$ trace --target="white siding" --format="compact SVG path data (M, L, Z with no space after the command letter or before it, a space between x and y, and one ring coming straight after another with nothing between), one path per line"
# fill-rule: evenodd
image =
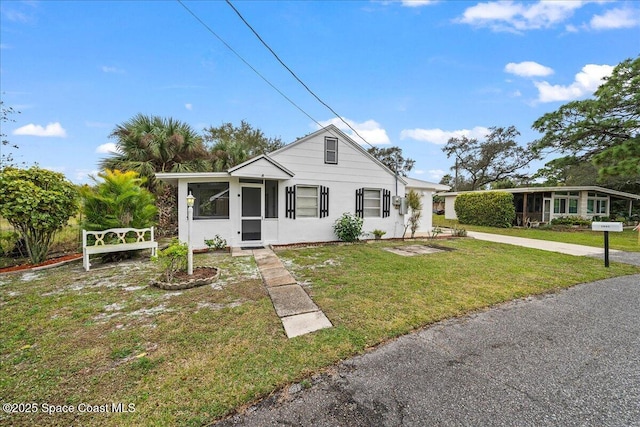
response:
M456 196L445 196L445 219L450 219L454 220L458 218L457 217L454 206L455 202Z

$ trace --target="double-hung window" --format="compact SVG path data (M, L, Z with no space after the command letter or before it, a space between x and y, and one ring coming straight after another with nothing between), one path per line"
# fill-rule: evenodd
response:
M195 197L194 212L194 219L229 219L229 182L211 182L209 183L192 183L188 185L188 191Z
M331 137L325 137L324 144L324 160L326 164L338 164L338 139Z
M381 217L381 209L382 205L381 200L381 189L364 189L364 202L363 209L364 217Z
M318 186L306 186L298 185L296 188L296 217L300 218L311 217L318 217Z
M595 193L589 192L587 202L587 214L598 215L606 215L607 211L608 197L606 194Z
M564 191L562 192L555 192L554 197L554 214L577 214L578 212L579 192L568 192Z

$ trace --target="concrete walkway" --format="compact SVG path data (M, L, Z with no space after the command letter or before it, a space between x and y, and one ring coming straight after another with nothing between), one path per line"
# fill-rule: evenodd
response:
M276 312L281 319L287 337L291 338L333 326L325 315L317 306L295 279L286 269L275 253L270 249L264 249L256 249L252 251L265 286L272 300Z

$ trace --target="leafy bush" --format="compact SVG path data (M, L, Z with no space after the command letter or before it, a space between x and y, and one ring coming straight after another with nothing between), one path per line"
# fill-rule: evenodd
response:
M374 229L372 232L376 239L379 239L387 232L379 229Z
M16 250L16 246L19 240L19 234L14 231L0 231L0 256L8 257Z
M158 252L158 255L152 259L158 262L163 270L163 274L166 282L172 282L174 277L177 272L186 270L188 261L188 245L176 239L174 239L168 247Z
M586 219L576 216L570 216L568 217L563 217L555 218L550 221L551 225L577 226L591 226L591 220Z
M407 195L407 203L410 210L410 215L408 219L408 222L410 226L411 234L411 238L414 238L417 229L421 220L422 212L423 207L420 194L418 194L415 190L411 189Z
M64 178L63 174L36 167L32 167L28 169L19 169L7 167L0 172L0 216L4 217L23 237L29 257L33 263L39 263L45 260L51 246L54 235L66 225L70 217L76 213L78 208L78 195L76 187Z
M465 224L503 228L510 228L516 217L513 199L513 194L507 192L491 191L489 192L467 193L458 195L455 201L454 208L460 224Z
M466 237L467 235L467 230L463 228L459 228L456 226L454 226L451 230L451 235L455 237Z
M221 250L226 248L227 246L227 241L223 238L217 234L216 234L213 239L205 239L204 241L207 246L210 250Z
M339 239L346 242L352 242L357 241L362 234L363 219L351 213L344 213L341 217L337 219L333 226L334 232Z

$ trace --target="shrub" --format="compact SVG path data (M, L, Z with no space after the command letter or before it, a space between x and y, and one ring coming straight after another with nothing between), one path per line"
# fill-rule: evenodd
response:
M362 234L363 219L351 213L344 213L341 217L337 219L334 225L334 232L339 239L346 242L352 242L357 241Z
M570 216L568 217L563 217L555 218L550 221L550 224L555 226L559 225L568 226L591 226L591 220L586 219L576 216Z
M160 264L163 271L164 278L166 282L172 282L174 277L177 272L186 270L188 261L188 245L176 239L174 239L168 247L158 252L158 255L152 259Z
M117 170L112 171L107 170L97 176L103 180L93 179L97 184L93 187L84 186L81 190L84 206L84 216L83 227L90 230L102 230L112 228L146 228L154 225L157 212L154 195L142 187L146 180L133 171L122 172Z
M407 195L407 203L410 210L411 214L408 219L408 222L410 226L411 234L412 240L419 225L421 219L423 207L420 194L418 194L415 190L411 189Z
M372 232L376 239L379 239L387 232L379 229L374 229Z
M7 167L0 172L0 216L4 217L20 234L24 240L29 257L33 263L39 263L45 260L51 246L54 235L66 225L70 217L76 213L78 208L78 195L76 187L64 178L63 174L36 167L32 167L28 169L19 169Z
M204 241L207 246L210 250L221 250L226 248L227 246L227 241L223 238L217 234L216 234L213 239L205 239Z
M454 208L460 224L465 224L503 228L510 228L516 217L515 208L513 201L513 194L507 192L491 191L489 192L467 193L458 195L455 201Z

